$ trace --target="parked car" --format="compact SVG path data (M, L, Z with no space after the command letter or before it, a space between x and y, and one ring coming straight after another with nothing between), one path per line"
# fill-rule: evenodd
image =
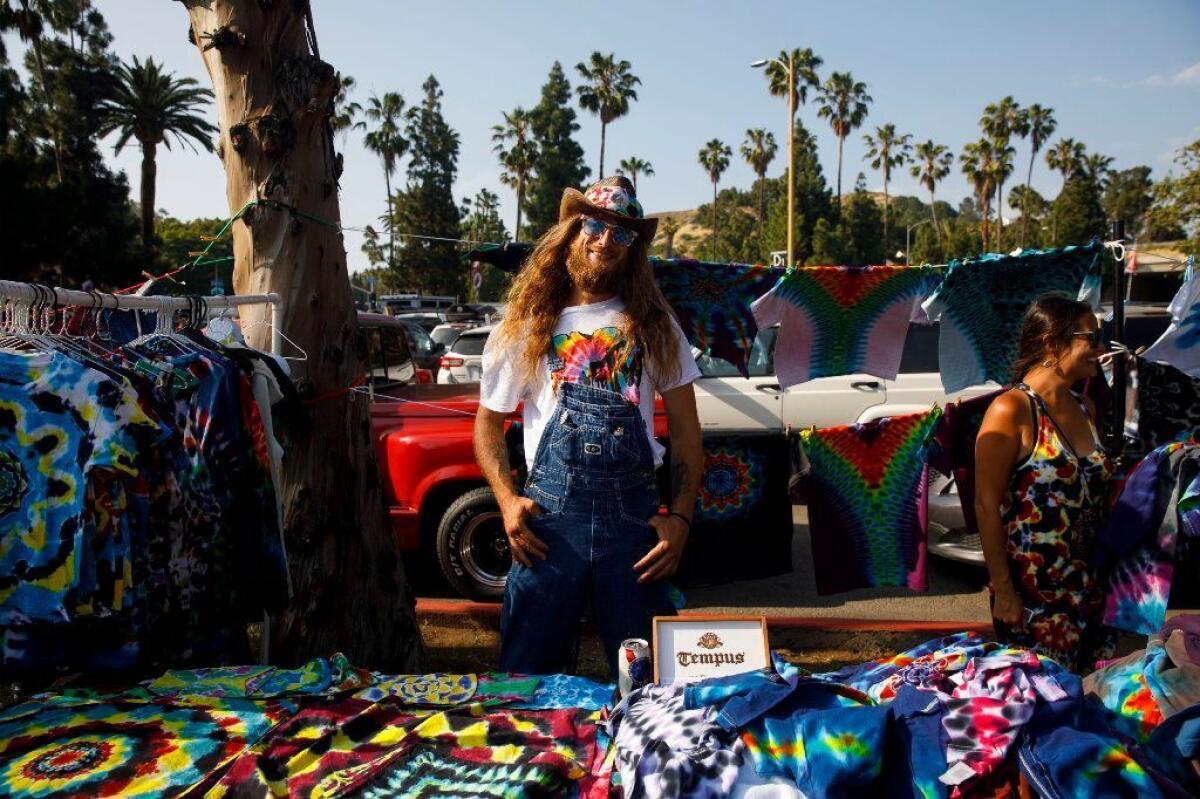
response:
M418 325L427 333L431 333L433 329L446 322L444 314L429 312L412 311L392 314L398 319L407 323L414 323Z
M446 350L441 357L436 379L439 384L454 384L477 383L481 380L482 364L482 353L488 337L495 326L490 324L463 331Z
M396 317L404 328L406 340L413 357L419 367L429 370L431 374L436 374L441 356L445 348L434 341L427 330L418 323L401 317Z
M367 365L367 382L375 388L382 388L432 382L433 375L430 369L424 368L416 362L408 343L405 326L390 315L365 312L358 312L359 330L364 342Z
M462 332L470 328L470 324L458 322L439 324L430 331L430 335L434 342L448 349Z

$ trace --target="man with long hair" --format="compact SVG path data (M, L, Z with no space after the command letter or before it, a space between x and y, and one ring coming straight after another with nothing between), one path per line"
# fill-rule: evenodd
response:
M690 528L703 465L700 431L692 382L700 375L678 323L654 281L647 255L658 220L645 217L629 180L612 176L582 192L567 188L560 204L560 221L539 240L510 289L504 320L490 337L484 352L480 405L475 424L475 455L499 502L513 560L502 608L500 669L539 674L569 671L577 651L579 622L588 600L612 670L623 638L649 638L653 616L674 614L666 581L677 570ZM665 450L653 437L655 391L661 394L670 429L672 490L667 514L661 514L654 474ZM523 402L523 434L529 478L522 492L515 489L504 437L504 419Z

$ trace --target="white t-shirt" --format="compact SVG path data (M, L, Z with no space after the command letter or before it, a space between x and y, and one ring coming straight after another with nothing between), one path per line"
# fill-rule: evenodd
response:
M639 406L656 465L661 464L664 451L653 436L654 395L693 382L700 374L685 336L673 318L672 324L678 339L679 375L664 385L654 364L637 348L620 364L614 362L614 352L623 341L620 328L623 317L624 302L619 296L602 302L564 308L557 322L553 339L554 363L549 360L550 345L537 366L538 374L533 380L518 378L516 367L523 341L519 338L502 347L490 336L483 353L480 402L486 408L501 413L510 413L523 401L523 429L526 460L531 469L543 431L557 403L555 387L559 382L572 382L604 388L621 394L630 402Z

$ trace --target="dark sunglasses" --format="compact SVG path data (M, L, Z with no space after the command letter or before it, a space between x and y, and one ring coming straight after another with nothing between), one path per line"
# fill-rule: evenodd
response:
M1071 336L1087 339L1089 345L1093 348L1099 347L1103 340L1102 335L1102 331L1098 330L1092 331L1083 331L1073 332Z
M582 229L587 236L594 238L599 238L603 236L606 229L611 229L612 233L611 241L619 247L629 247L636 238L637 232L631 229L612 224L597 218L585 216L582 219Z

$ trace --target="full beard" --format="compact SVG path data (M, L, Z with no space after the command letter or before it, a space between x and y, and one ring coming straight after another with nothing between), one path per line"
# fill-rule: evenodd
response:
M624 266L620 260L606 265L596 266L587 257L586 247L576 245L571 247L567 255L566 264L568 275L575 287L590 294L614 293L618 287Z

